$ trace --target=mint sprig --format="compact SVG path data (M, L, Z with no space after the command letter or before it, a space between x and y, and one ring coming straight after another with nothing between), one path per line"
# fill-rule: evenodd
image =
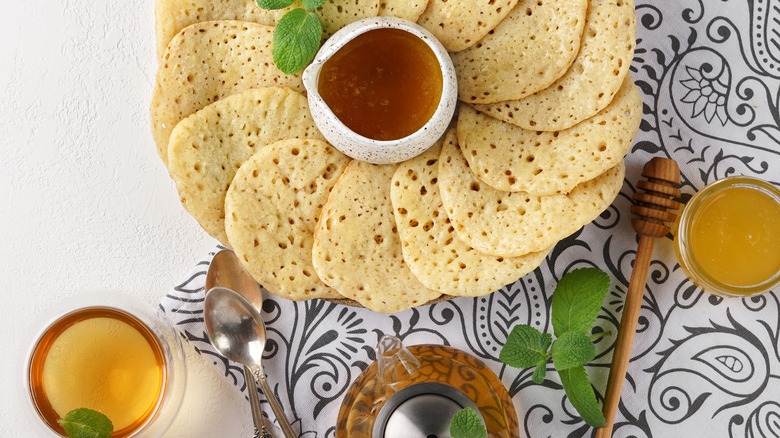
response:
M573 270L562 277L553 293L552 306L552 324L556 339L552 342L552 336L527 325L514 326L498 358L505 364L519 368L535 368L531 379L536 383L543 383L545 377L547 364L551 357L567 396L574 407L586 423L594 427L603 427L605 420L584 366L594 358L596 353L593 341L596 337L589 334L596 320L609 287L609 276L602 271L594 268Z
M58 422L68 436L72 438L109 438L113 431L113 424L107 416L97 411L80 407L69 412L61 419Z
M287 12L277 23L274 31L272 53L274 64L283 72L289 74L295 74L307 66L313 59L320 47L323 30L320 18L314 10L321 7L325 0L301 0L302 8L296 8ZM286 8L293 4L295 0L256 0L259 7L273 10Z
M487 431L480 415L471 408L467 407L457 412L452 419L450 425L450 435L454 438L487 438Z

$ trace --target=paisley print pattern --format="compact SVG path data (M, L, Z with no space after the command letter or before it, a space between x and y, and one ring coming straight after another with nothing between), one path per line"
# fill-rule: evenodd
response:
M392 315L381 315L324 301L292 302L267 295L263 310L270 339L264 356L273 372L268 378L302 437L334 437L337 411L350 382L376 358L373 349L382 333L396 334L408 345L426 343L450 345L473 353L494 370L512 395L524 435L531 437L589 437L594 432L578 418L565 396L556 373L550 372L542 386L531 383L531 370L514 370L498 362L499 351L514 324L526 323L550 333L550 296L561 275L577 267L594 266L609 272L613 283L593 332L610 332L597 342L597 356L587 367L600 398L605 388L611 354L636 247L636 237L630 226L630 198L644 163L653 156L672 157L681 165L684 199L711 181L735 174L753 175L780 185L780 0L656 0L637 2L638 42L630 72L644 95L644 115L640 132L627 158L627 180L615 203L592 223L558 245L538 270L484 298L461 298ZM688 280L676 262L670 237L657 242L614 437L682 437L739 438L780 437L780 290L748 299L723 299L706 294ZM160 308L185 339L242 391L245 387L241 369L212 352L201 321L205 275L212 253L163 299Z

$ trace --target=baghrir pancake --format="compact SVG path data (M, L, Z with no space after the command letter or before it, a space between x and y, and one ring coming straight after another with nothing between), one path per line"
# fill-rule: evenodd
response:
M499 119L527 129L546 131L557 131L569 128L598 113L610 103L622 84L628 72L634 52L636 28L633 0L624 0L620 2L597 1L591 2L581 46L574 62L564 76L547 88L522 99L488 104L473 105L479 111Z
M173 128L183 119L206 106L230 95L254 88L273 86L285 86L300 92L304 91L299 75L286 75L274 66L271 51L274 28L256 23L233 21L211 21L191 25L175 36L167 48L158 70L151 106L151 117L153 134L160 156L167 165L168 142Z
M324 32L326 37L331 35L343 27L355 21L365 18L376 17L380 11L380 4L379 0L351 0L346 2L339 0L325 0L325 2L317 11L322 19L324 26Z
M467 162L455 143L446 143L439 161L439 183L443 204L456 233L468 245L484 253L500 256L520 256L531 252L542 251L568 236L594 219L610 205L619 192L624 178L624 165L621 159L615 166L593 180L581 183L567 194L536 196L521 192L508 192L496 190L481 182L469 168Z
M274 143L263 148L242 165L231 184L225 200L226 230L230 244L245 267L257 281L274 294L292 300L323 298L341 298L339 294L321 281L317 275L311 260L315 229L319 216L332 188L350 160L326 142L318 140L292 139Z
M449 52L461 51L473 45L486 35L507 16L518 0L459 0L455 1L441 0L429 0L426 8L417 22L431 32Z
M516 280L539 266L551 248L517 257L492 256L481 252L469 246L459 238L448 216L440 195L438 173L438 160L442 147L441 143L456 144L455 132L452 128L440 142L423 154L401 164L394 174L391 189L392 204L401 241L404 260L414 274L425 286L442 293L455 296L481 296L492 292Z
M291 6L275 10L260 8L255 0L156 0L156 29L158 58L162 59L166 48L175 35L188 26L202 22L224 20L244 21L273 26L290 10L301 7L300 1L296 0ZM359 19L371 17L378 14L399 16L414 21L425 7L425 2L418 0L393 0L385 1L386 5L383 9L377 0L357 0L353 2L328 3L317 10L328 36L347 24Z
M175 35L188 26L201 22L221 20L232 20L253 22L266 25L274 26L284 14L299 5L298 1L289 7L276 10L271 10L259 8L255 0L157 0L155 9L156 23L157 49L158 58L162 60L166 48Z
M586 16L587 0L570 0L557 2L529 0L521 0L501 23L473 47L452 55L458 78L459 98L467 103L490 103L522 98L546 88L565 73L574 60L579 48Z
M461 105L457 123L458 139L472 171L485 183L498 190L524 192L540 196L567 193L579 184L592 179L621 162L628 151L638 130L642 115L642 103L640 93L627 74L620 91L610 104L598 114L566 130L553 132L527 130L480 113L468 105Z
M426 8L429 0L381 0L379 7L379 16L391 16L405 19L411 21L417 21Z
M169 173L176 183L182 205L200 224L207 232L225 245L229 245L225 230L225 194L239 167L254 154L265 146L280 140L295 138L324 139L316 127L309 112L307 99L299 93L288 88L278 87L264 87L235 94L208 106L186 118L175 127L170 138L168 154Z
M438 297L440 293L425 287L413 274L404 261L390 197L391 180L397 165L374 165L358 161L352 161L334 187L324 208L316 229L312 257L315 269L322 281L335 289L344 297L359 302L362 306L378 312L393 313L426 303Z

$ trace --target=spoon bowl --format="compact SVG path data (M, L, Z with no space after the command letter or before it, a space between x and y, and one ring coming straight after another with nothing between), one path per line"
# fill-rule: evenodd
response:
M265 328L260 315L253 305L238 293L230 289L222 287L212 287L206 295L204 307L204 316L206 328L212 344L227 359L243 364L255 372L261 369L262 354L265 346L266 334Z
M205 290L208 292L213 288L218 286L230 289L239 294L245 299L253 305L259 313L262 309L263 299L260 287L256 280L244 269L238 257L233 250L225 249L216 253L209 266L206 279Z

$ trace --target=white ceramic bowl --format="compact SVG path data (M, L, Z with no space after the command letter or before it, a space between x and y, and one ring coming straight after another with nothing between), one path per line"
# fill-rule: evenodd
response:
M432 146L445 132L453 116L457 101L457 86L455 70L448 52L430 32L413 22L392 17L375 17L354 22L338 31L326 41L311 64L303 73L303 83L307 91L310 110L317 127L332 145L351 158L376 164L386 164L404 161L422 153ZM403 30L417 36L432 49L441 67L442 79L442 92L438 107L431 118L422 128L406 137L397 140L381 141L368 138L354 132L338 119L321 97L318 91L319 74L324 63L348 42L366 32L382 28L389 28Z

